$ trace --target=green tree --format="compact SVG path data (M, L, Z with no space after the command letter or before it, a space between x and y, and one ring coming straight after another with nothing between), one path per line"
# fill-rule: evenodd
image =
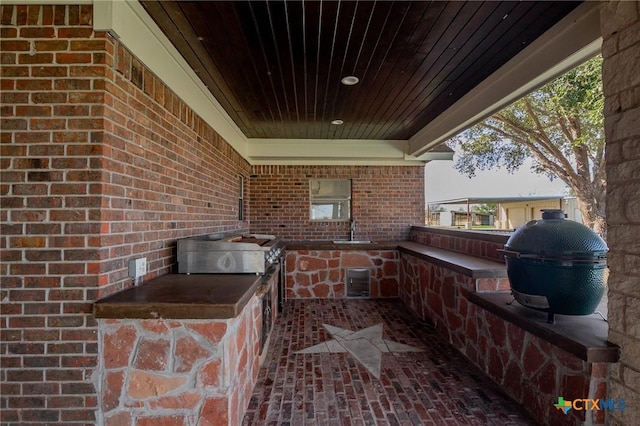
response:
M486 215L496 215L497 208L497 204L495 203L489 203L485 204L482 204L474 205L473 210L476 213Z
M450 143L460 155L454 167L471 178L477 169L484 170L503 166L510 172L517 170L528 157L533 159L533 171L547 176L551 179L558 178L565 182L576 196L584 223L600 235L606 236L605 196L606 190L605 161L604 154L605 147L603 119L604 101L601 78L602 57L597 56L507 107L452 139Z
M439 204L435 204L437 205L433 205L429 206L429 210L432 212L444 212L448 210L443 206Z

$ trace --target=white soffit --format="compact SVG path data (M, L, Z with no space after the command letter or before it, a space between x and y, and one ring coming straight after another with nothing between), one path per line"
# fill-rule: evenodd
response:
M532 43L515 57L413 136L409 141L409 154L419 158L426 154L428 150L452 137L510 104L523 96L580 64L600 52L601 40L599 16L599 2L586 1L578 7L557 24Z

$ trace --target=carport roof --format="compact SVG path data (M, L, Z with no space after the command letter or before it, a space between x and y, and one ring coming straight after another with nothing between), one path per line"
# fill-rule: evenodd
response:
M428 202L428 205L457 204L476 204L499 203L513 202L534 201L539 201L559 199L564 199L565 195L550 195L548 196L522 196L500 197L473 197L459 198L436 201Z

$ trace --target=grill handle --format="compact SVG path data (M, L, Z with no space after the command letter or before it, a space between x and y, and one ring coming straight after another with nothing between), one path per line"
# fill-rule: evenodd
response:
M577 258L565 258L547 257L543 255L532 253L521 253L521 252L503 249L496 250L508 257L512 257L520 259L535 259L543 261L564 262L569 262L573 264L606 264L606 256L595 256L592 258L585 259Z
M504 254L505 256L519 258L539 258L541 257L537 254L526 254L516 251L509 250L503 249L498 249L497 251Z

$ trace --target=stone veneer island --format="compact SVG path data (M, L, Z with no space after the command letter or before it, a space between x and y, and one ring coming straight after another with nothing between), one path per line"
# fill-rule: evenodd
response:
M248 275L167 275L96 302L93 309L99 320L100 363L96 377L101 397L98 418L105 426L166 424L203 426L241 423L255 385L261 361L260 355L261 297L267 290L259 277Z

